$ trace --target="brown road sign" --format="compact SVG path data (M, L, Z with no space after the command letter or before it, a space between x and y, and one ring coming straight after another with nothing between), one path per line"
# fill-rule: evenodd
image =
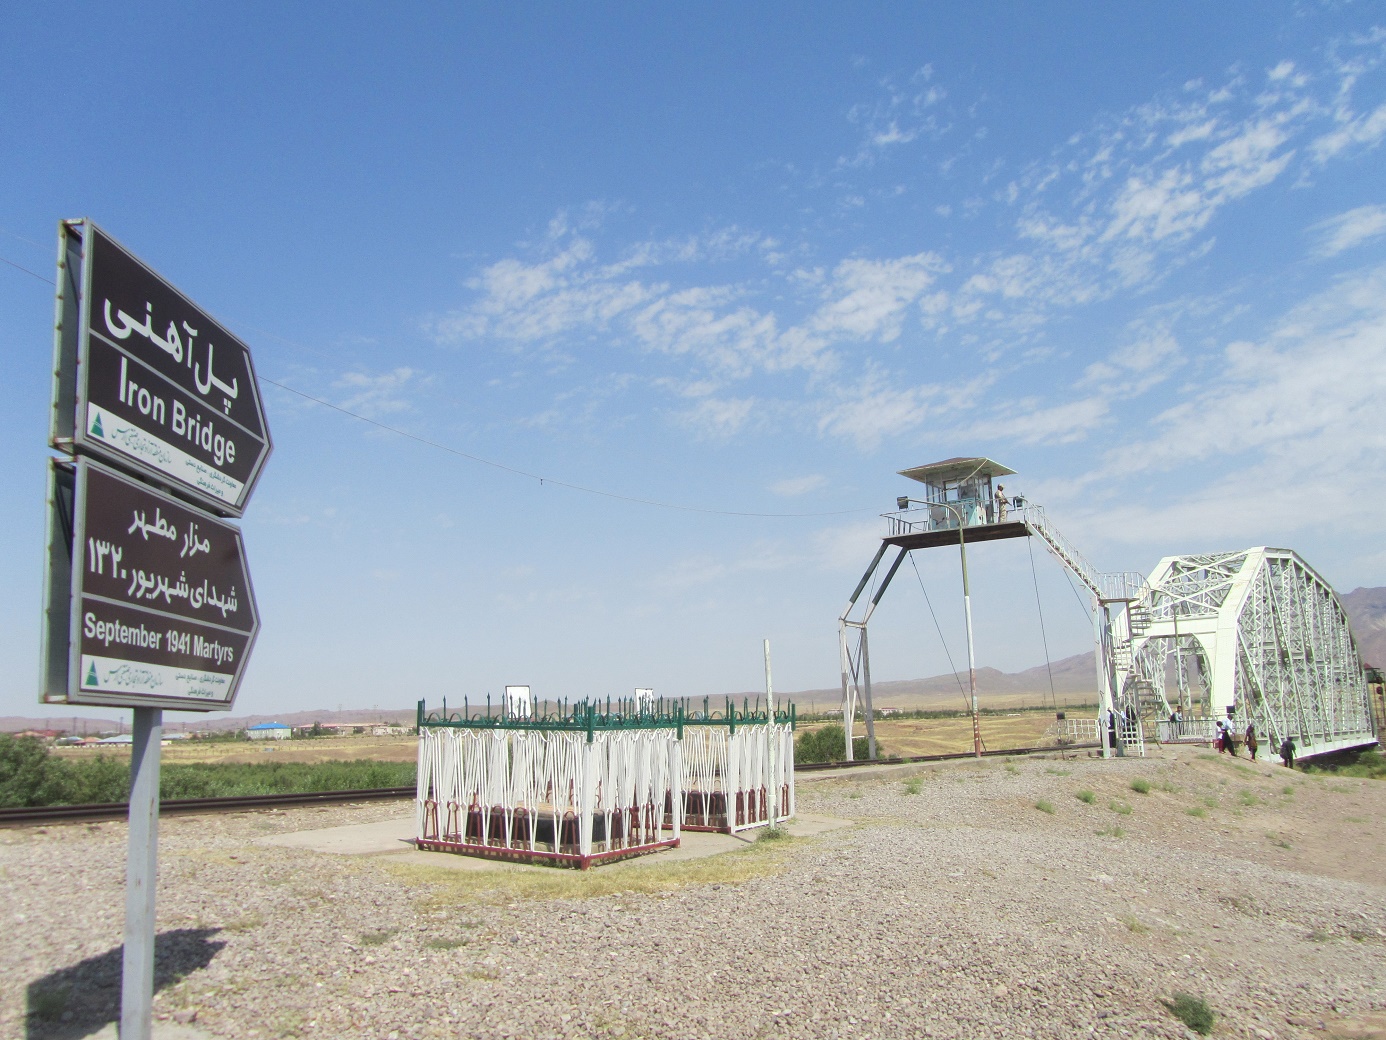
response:
M89 220L61 224L53 412L50 443L61 450L92 454L182 494L221 514L240 517L272 448L249 347Z
M45 663L45 700L79 704L164 707L186 710L224 710L231 707L259 626L240 530L233 525L85 458L72 465L54 460Z

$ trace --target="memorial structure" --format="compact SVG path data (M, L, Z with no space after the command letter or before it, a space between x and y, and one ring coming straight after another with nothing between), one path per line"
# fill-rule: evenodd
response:
M544 715L513 711L513 699L496 708L428 711L420 700L417 718L419 738L416 816L418 848L589 869L592 865L678 846L683 829L741 831L788 820L794 812L793 757L794 705L775 712L758 710L747 703L739 710L728 700L723 712L689 712L685 703L638 697L613 703L578 702Z

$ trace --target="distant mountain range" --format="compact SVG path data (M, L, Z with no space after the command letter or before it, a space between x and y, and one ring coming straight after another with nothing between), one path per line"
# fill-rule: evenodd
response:
M1386 667L1386 587L1360 588L1340 597L1349 617L1359 651L1365 663L1378 667Z
M1034 706L1049 702L1052 690L1057 706L1091 700L1096 681L1094 655L1090 652L1009 674L990 667L977 669L978 691L984 707ZM913 709L965 709L968 704L966 672L956 675L946 674L920 679L873 682L874 706ZM412 726L416 708L411 705L394 709L311 710L270 715L216 716L186 722L187 728L238 729L270 720L295 726L328 723L396 722ZM1364 663L1386 667L1386 587L1359 588L1341 597ZM0 717L0 732L55 728L96 733L112 729L108 720L84 719L79 714L73 717L43 718L12 716ZM820 711L839 706L841 695L839 686L781 693L805 711L815 707ZM733 694L736 699L759 696L762 690ZM181 721L170 728L182 728Z

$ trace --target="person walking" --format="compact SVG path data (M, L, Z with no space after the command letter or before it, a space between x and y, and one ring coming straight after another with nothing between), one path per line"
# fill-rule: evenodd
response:
M1280 749L1280 753L1284 765L1288 768L1294 769L1294 763L1296 748L1294 741L1292 737L1287 736L1281 745Z
M1246 746L1250 759L1255 763L1259 746L1253 723L1248 722L1245 732L1245 738Z

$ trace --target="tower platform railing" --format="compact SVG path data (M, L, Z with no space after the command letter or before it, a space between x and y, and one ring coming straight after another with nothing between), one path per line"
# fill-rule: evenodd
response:
M966 539L968 530L988 527L1003 523L1023 523L1030 532L1043 540L1051 551L1076 575L1099 600L1107 602L1129 602L1141 599L1146 591L1146 578L1138 572L1099 572L1049 519L1043 507L1022 498L1020 506L1009 502L1003 510L994 503L965 499L948 505L928 504L909 509L881 514L887 522L887 537L894 538L914 534L961 530L961 536Z

